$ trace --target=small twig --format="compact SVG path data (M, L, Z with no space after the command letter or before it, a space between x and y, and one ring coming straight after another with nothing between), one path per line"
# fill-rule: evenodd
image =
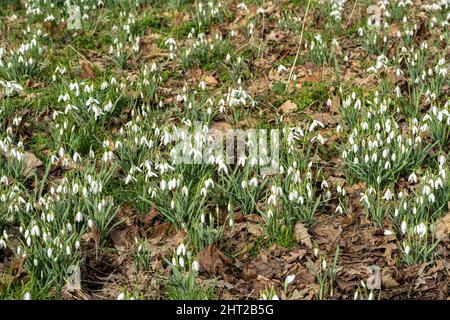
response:
M95 25L94 28L91 33L91 36L94 35L95 32L99 23L99 22L103 15L104 11L104 7L102 7L100 11L100 13Z
M345 29L347 29L351 20L352 19L355 8L358 2L358 0L356 0L351 12L351 13L347 21Z
M70 44L68 46L74 51L84 60L89 64L92 65L92 63L81 53L77 50Z
M288 80L289 81L291 80L293 71L295 67L299 54L301 48L301 44L303 39L304 28L306 23L306 20L310 5L311 1L312 0L308 0L308 2L304 18L303 17L303 22L301 31L300 38L294 62L291 68Z

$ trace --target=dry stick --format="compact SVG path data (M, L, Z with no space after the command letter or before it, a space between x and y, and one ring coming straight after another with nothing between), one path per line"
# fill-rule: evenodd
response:
M293 71L295 67L299 54L303 37L304 29L308 12L310 6L311 0L309 0L307 6L305 14L303 21L301 32L300 39L294 62L291 68L288 80L289 81L291 80Z
M351 12L351 13L347 21L346 26L345 28L347 29L353 16L353 14L355 10L355 8L358 2L358 0L356 0Z
M98 18L94 27L94 28L91 33L91 36L94 35L95 32L99 23L99 22L103 15L104 11L104 7L102 7Z
M93 65L93 63L89 61L86 57L77 50L70 44L67 46L70 48L79 55L82 59L88 63L88 64Z
M358 5L358 0L356 0L354 4L351 12L346 24L345 28L346 30L349 26L355 10L357 3ZM348 38L345 42L344 46L348 44L350 41Z

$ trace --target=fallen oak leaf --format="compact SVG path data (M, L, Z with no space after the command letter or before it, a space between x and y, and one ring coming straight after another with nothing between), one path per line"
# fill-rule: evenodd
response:
M293 102L291 100L287 100L279 107L279 111L283 114L285 114L292 111L297 109L297 105Z
M211 75L205 75L203 81L204 79L205 84L209 86L214 86L218 85L218 81Z
M153 206L152 206L149 212L141 217L140 215L138 219L142 222L147 225L150 225L155 218L160 214L158 210Z
M329 125L334 125L338 123L339 121L339 116L337 115L334 116L327 113L316 113L311 115L311 117L315 120L320 122L326 126Z
M201 267L211 275L215 275L219 273L224 273L227 266L231 264L231 259L225 255L219 250L215 244L210 244L201 251L199 252L198 256L198 261Z
M339 112L341 105L340 97L338 95L334 95L331 100L331 104L330 109L331 113L335 114L339 114Z
M383 269L381 272L381 281L383 288L391 288L398 287L399 285L399 284L394 278L391 272L390 273L388 269Z
M435 232L436 239L441 240L448 236L450 233L450 213L449 213L439 219L436 223L434 232Z
M42 166L42 161L37 158L34 154L28 151L25 151L24 154L24 165L23 174L24 176L28 176L29 173L38 167Z
M127 236L129 229L125 229L117 230L113 230L110 234L110 236L112 240L114 246L118 251L120 253L124 252L129 246L129 244L127 240Z
M83 70L83 71L80 76L82 80L89 79L95 79L96 77L96 76L91 66L91 64L85 61L81 61L81 66Z
M310 234L309 236L308 231L305 226L301 222L297 222L295 225L294 230L294 236L296 240L297 241L305 245L306 245L306 247L310 248L314 247L312 245Z

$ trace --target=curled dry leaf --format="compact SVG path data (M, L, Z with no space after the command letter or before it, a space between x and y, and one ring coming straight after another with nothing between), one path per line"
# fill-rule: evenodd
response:
M42 161L37 158L33 153L26 151L24 153L24 168L23 175L26 176L38 167L42 166Z
M322 123L326 126L329 125L334 125L338 123L339 121L339 116L336 115L334 116L327 113L316 113L311 115L313 119Z
M294 235L296 240L301 243L305 245L309 248L313 248L310 236L308 233L308 231L305 226L301 222L297 222L295 225L294 230Z
M142 216L139 216L139 219L146 225L150 225L155 218L159 215L159 211L153 206L148 213Z
M209 86L214 86L218 85L218 81L211 75L207 75L209 74L205 75L203 81L204 79L205 84Z
M441 240L447 237L450 233L450 213L448 213L437 221L436 223L435 230L435 235L438 240Z
M202 268L210 274L213 275L220 273L221 274L225 272L227 266L231 264L231 259L229 258L220 251L215 244L211 244L204 248L198 255L198 261Z
M82 80L87 79L95 79L96 77L96 76L92 68L90 63L85 61L81 61L81 64L83 71L80 77L81 77Z
M113 243L115 248L121 253L125 251L129 246L130 245L127 240L128 229L122 229L120 230L113 230L110 234Z
M381 273L381 281L383 288L391 288L398 287L399 285L399 284L394 278L392 272L391 273L389 269L383 269Z
M340 97L336 95L332 97L331 102L330 111L334 114L339 114L339 110L341 105Z
M297 109L297 105L293 102L291 100L287 100L279 107L279 111L283 114L285 114L289 112Z

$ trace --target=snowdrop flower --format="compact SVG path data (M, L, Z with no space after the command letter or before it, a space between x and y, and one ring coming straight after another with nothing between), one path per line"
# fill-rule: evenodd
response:
M245 3L241 2L243 3L238 4L237 7L239 9L243 10L248 11L248 9Z
M288 275L285 280L286 284L288 285L292 283L295 279L295 275Z
M406 221L404 219L401 224L401 230L402 234L405 234L407 231L408 226Z
M31 296L30 292L27 291L27 293L26 291L23 297L23 300L31 300Z
M199 265L198 261L193 261L192 265L192 269L194 272L198 272L199 270Z
M407 245L404 247L404 251L406 255L409 255L411 249L409 245Z
M83 220L83 216L81 212L77 212L77 213L75 217L75 221L78 222L82 222Z
M390 201L394 196L390 190L388 189L387 189L384 194L383 199L384 199L388 201Z
M285 66L281 65L279 65L277 70L279 74L285 73L287 70L287 68Z
M182 256L186 255L186 248L184 244L182 243L178 246L177 251L177 256L184 255Z
M412 184L418 183L417 182L417 177L415 173L414 172L410 174L408 178L408 182Z
M184 258L183 257L179 257L179 261L178 259L179 263L179 264L183 269L184 265Z

